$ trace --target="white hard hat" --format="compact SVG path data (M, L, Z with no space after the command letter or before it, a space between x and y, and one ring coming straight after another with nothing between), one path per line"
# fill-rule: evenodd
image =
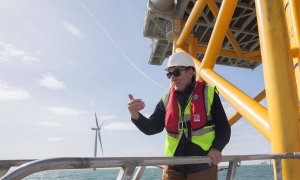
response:
M194 63L191 57L187 53L183 52L177 52L173 54L169 57L167 67L164 69L166 70L171 67L181 66L188 67L192 67L196 68L195 67Z

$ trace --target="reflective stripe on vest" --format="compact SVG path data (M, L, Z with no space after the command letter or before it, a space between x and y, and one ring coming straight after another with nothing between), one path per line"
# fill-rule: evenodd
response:
M202 148L203 150L208 151L212 144L212 142L215 136L214 126L204 126L204 127L191 132L192 138L191 136L192 143L196 144ZM179 143L179 141L184 133L183 129L179 129L179 134L176 135L172 133L168 132L167 131L165 142L165 156L169 157L173 156L176 150ZM213 102L215 87L209 86L205 86L204 90L204 94L205 106L207 117L207 122L212 120L211 113L211 107ZM183 122L190 121L190 105L191 101L190 100L184 111L184 117L183 121L181 117L179 117L179 123L180 122L185 121ZM165 93L162 99L164 104L165 109L166 109L169 98L169 93ZM182 111L180 106L178 103L179 109L179 115L180 116Z

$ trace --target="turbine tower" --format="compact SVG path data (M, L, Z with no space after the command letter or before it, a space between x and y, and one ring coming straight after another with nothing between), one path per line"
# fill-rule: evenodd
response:
M103 127L104 121L99 127L99 123L98 122L96 112L95 115L96 125L97 127L95 128L91 128L91 130L95 130L95 140L94 153L94 157L97 157L97 143L99 137L99 141L102 153L102 156L104 156L102 144L100 132L102 125Z

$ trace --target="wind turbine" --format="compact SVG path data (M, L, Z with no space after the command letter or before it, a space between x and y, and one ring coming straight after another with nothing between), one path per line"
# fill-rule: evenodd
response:
M96 126L98 127L94 128L91 128L91 130L95 130L95 140L94 153L94 157L97 157L97 143L99 137L99 139L100 145L102 153L102 156L104 156L102 144L100 132L102 125L103 127L104 122L99 126L96 113L95 114Z

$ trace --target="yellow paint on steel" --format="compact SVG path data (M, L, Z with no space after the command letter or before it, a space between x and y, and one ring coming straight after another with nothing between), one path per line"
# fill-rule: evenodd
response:
M226 36L230 42L232 46L235 50L237 54L237 55L241 56L242 54L241 49L233 34L232 34L230 30L229 29L226 33ZM214 0L208 0L207 2L208 6L212 12L215 17L217 18L219 11L218 7Z
M291 51L291 56L294 58L299 58L300 56L300 49L298 47L295 47L291 48L291 49L290 53Z
M244 58L258 57L259 56L260 58L261 54L260 50L255 50L257 51L254 51L247 53L244 54Z
M228 123L232 126L234 124L242 117L240 113L238 112L237 112L231 116L228 121L230 122ZM254 98L255 101L259 102L263 99L265 98L265 90L262 91L256 96Z
M293 58L294 70L296 81L297 86L298 98L298 106L300 109L300 96L299 98L300 92L300 72L298 60L297 58ZM299 124L300 126L300 123Z
M237 55L235 51L222 49L220 50L218 55L221 56L233 58L237 58L251 61L256 62L261 62L261 57L257 56L253 56L256 55L257 53L258 52L253 52L253 54L248 55L248 53L242 53L241 55ZM204 54L206 51L207 50L207 46L201 45L198 44L196 47L196 52ZM184 45L183 47L185 47Z
M235 124L237 122L242 118L242 116L239 112L235 112L228 120L228 121L231 126Z
M295 84L295 77L292 73L294 68L293 67L292 59L290 57L290 48L283 5L282 0L255 0L256 9L259 33L263 64L263 68L268 106L268 113L271 131L270 137L273 153L298 152L300 151L300 135L299 124L298 99ZM300 177L300 160L282 160L282 179L295 179L296 177Z
M290 39L290 48L291 46L290 52L293 59L294 67L294 74L296 78L296 82L298 95L298 103L299 115L300 113L300 96L299 98L300 92L300 75L299 66L300 54L299 39L297 33L297 31L299 35L299 24L298 20L297 20L299 16L297 18L297 8L295 8L295 3L298 3L288 0L283 0L284 2L285 12L287 23L288 28L288 32ZM299 124L299 130L300 128L300 122Z
M255 51L248 53L243 53L239 56L240 55L237 55L235 51L229 50L221 49L218 55L221 56L232 58L237 58L241 59L255 62L259 62L261 63L260 51ZM196 44L196 53L199 53L204 54L206 52L207 48L207 46L198 44L197 46ZM181 47L184 49L189 49L189 45L185 45ZM258 54L260 55L257 55Z
M196 55L196 51L197 41L197 37L196 39L194 35L190 35L189 40L189 54L194 57L197 58Z
M216 59L221 48L224 38L229 26L230 22L232 16L238 1L239 0L223 0L219 14L216 20L216 23L214 28L212 34L211 38L210 38L207 50L203 59L201 68L208 68L213 69L214 65L215 65Z
M212 85L216 86L219 92L226 100L228 102L246 119L265 137L269 140L270 136L269 126L267 116L267 112L266 108L261 105L239 89L223 78L211 69L201 69L200 72L202 78L207 82Z
M300 11L299 9L300 5L300 1L298 0L290 0L291 8L291 14L293 22L293 27L295 34L295 36L298 48L300 48L299 45L300 47Z
M299 40L300 36L299 23L299 16L300 11L298 10L297 5L300 6L300 1L284 0L283 1L283 2L285 9L286 21L287 19L288 32L290 39L291 55L293 58L297 58L299 63L300 57L300 44Z
M188 19L184 27L180 36L177 41L176 46L179 47L183 46L188 38L192 30L201 14L206 4L206 0L197 0L197 1L194 6Z

